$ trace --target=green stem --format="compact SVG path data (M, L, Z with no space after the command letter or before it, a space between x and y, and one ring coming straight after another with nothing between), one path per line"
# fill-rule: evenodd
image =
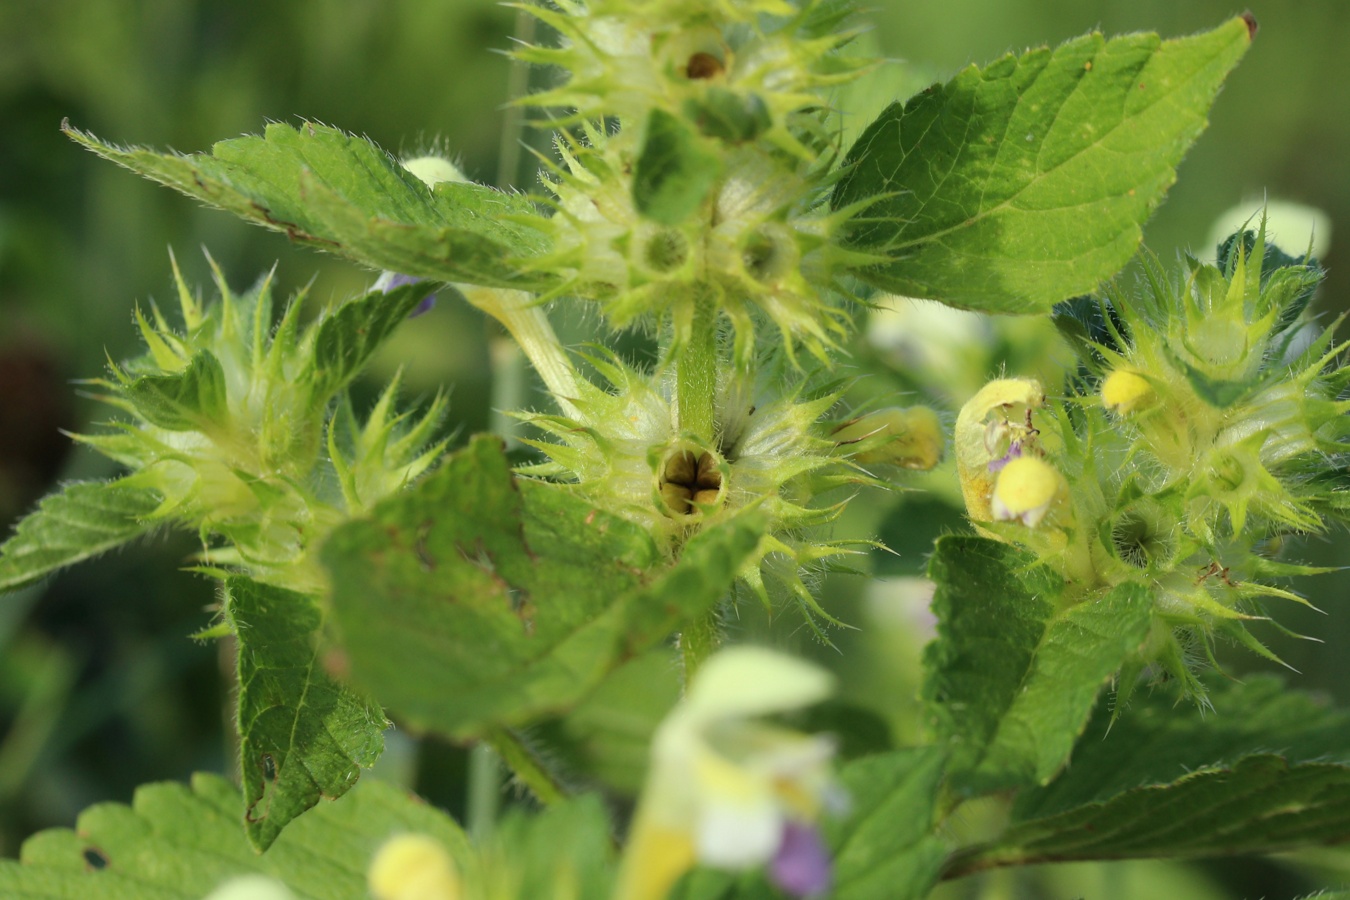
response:
M488 742L480 742L470 750L468 776L468 793L466 807L466 817L469 835L477 842L485 840L494 829L501 802L502 772L499 758Z
M692 622L680 633L679 644L683 660L685 685L687 686L703 663L720 645L722 636L715 608L702 618Z
M572 401L580 396L578 377L539 302L529 294L521 291L460 285L461 292L471 304L497 320L512 336L554 397L564 414L575 417L580 414Z
M717 328L717 307L711 297L701 296L696 300L696 309L688 343L680 349L676 364L677 413L680 431L694 435L711 445L715 437L718 353Z
M516 733L506 729L498 729L487 735L486 740L523 785L545 806L553 805L566 799L568 793L557 778L550 772L539 754Z

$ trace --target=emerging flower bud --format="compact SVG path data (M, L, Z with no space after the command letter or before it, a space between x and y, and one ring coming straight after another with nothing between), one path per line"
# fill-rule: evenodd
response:
M295 900L295 895L281 882L263 875L251 874L233 878L217 887L205 900Z
M935 467L942 458L943 436L938 415L928 406L916 406L908 408L890 408L879 410L846 423L835 430L833 436L839 446L852 445L851 459L862 464L887 464L909 469L927 470Z
M1032 456L1021 456L1008 462L1000 471L991 497L991 512L994 519L1000 521L1018 521L1029 527L1036 527L1047 515L1056 499L1067 494L1067 484L1062 474L1042 459Z
M1138 373L1128 369L1119 369L1112 372L1103 382L1101 388L1101 398L1104 406L1109 410L1119 415L1125 416L1153 405L1158 397L1150 381Z
M459 900L463 894L459 877L453 861L446 849L431 836L420 834L403 834L391 838L376 852L368 871L368 884L374 900Z

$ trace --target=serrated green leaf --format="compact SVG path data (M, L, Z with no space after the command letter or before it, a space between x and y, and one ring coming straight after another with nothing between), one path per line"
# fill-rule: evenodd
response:
M964 793L983 793L1048 781L1066 761L1106 680L1145 639L1151 620L1151 600L1144 586L1125 583L1106 595L1055 613L1052 601L1063 589L1061 580L1020 551L984 538L948 537L940 541L929 572L938 585L933 607L939 618L939 638L925 651L925 695L941 736L952 743L951 778L956 789Z
M361 785L338 802L323 804L291 826L265 855L256 854L239 826L240 792L219 776L198 774L190 787L170 782L138 788L132 806L102 803L83 812L75 829L55 829L38 833L23 844L20 861L0 861L0 894L9 900L200 900L228 878L248 873L261 873L285 882L300 900L366 900L366 869L375 850L393 834L412 830L438 838L461 866L470 865L471 853L464 835L451 819L434 808L388 784L372 780Z
M561 486L513 479L499 441L481 436L412 488L381 503L369 517L337 529L321 552L334 584L333 609L355 677L409 721L453 736L471 736L573 705L618 664L658 642L688 619L702 614L721 598L759 540L762 524L757 516L741 517L691 539L675 566L666 565L650 536L634 524L602 512Z
M1026 784L1046 782L1063 766L1085 726L1099 692L1130 654L1137 651L1148 635L1152 617L1152 600L1144 586L1127 582L1101 598L1080 603L1051 620L1015 698L998 723L998 728L975 771L966 780L967 789L985 792Z
M1350 765L1319 762L1293 763L1271 752L1245 756L1230 766L1208 768L1185 775L1170 784L1133 788L1104 801L1013 826L995 843L962 851L949 864L949 874L958 875L990 867L1050 861L1141 858L1176 858L1281 851L1350 839Z
M152 530L156 524L147 520L160 504L162 498L156 491L124 481L70 483L42 500L38 508L19 522L13 535L0 548L0 591L14 590L36 581L59 569L98 555L128 542Z
M298 129L278 122L268 126L263 136L248 136L216 143L211 154L180 155L141 148L120 148L66 125L65 134L97 154L195 198L308 244L381 268L436 281L459 282L526 289L545 289L553 284L550 275L528 271L528 259L546 250L549 243L532 203L522 197L467 183L443 182L430 189L373 143L330 127L304 121Z
M886 256L890 261L859 270L860 277L885 290L978 310L1018 313L1043 311L1070 296L1090 292L1126 264L1140 243L1141 226L1175 178L1175 166L1206 123L1206 115L1221 82L1249 47L1253 25L1240 16L1210 32L1166 42L1148 33L1105 39L1099 33L1080 37L1052 51L1045 47L1002 59L982 69L971 66L949 82L886 109L861 135L845 158L846 173L831 199L834 208L865 204L846 240L852 247Z
M1074 753L1074 765L1047 786L1019 794L1010 830L995 842L963 851L951 861L951 874L961 874L992 866L1028 863L1049 859L1111 859L1269 852L1350 839L1350 711L1336 709L1285 686L1279 678L1257 676L1244 684L1221 685L1210 694L1211 711L1178 702L1178 691L1165 688L1135 702L1117 718L1103 702Z
M383 732L388 725L378 706L332 679L324 670L316 640L323 618L313 597L258 583L243 577L230 577L225 584L225 614L237 638L238 724L240 735L240 768L244 792L243 818L250 842L260 851L269 848L289 823L322 800L341 796L357 783L361 769L372 766L383 750Z
M124 395L147 421L162 428L178 431L195 430L207 431L227 421L229 412L225 374L220 362L210 351L202 350L194 354L184 370L173 374L147 375L135 378L125 385Z
M648 118L643 146L634 168L632 191L635 206L644 216L667 226L680 225L702 205L721 172L722 156L704 145L704 141L679 119L663 110L654 109Z
M428 293L427 285L414 283L388 292L374 291L343 304L317 325L314 352L313 394L319 402L325 401L352 380L364 367L374 352L396 327L402 323Z
M852 805L847 815L825 823L826 839L834 854L836 887L830 895L835 900L916 900L926 896L938 877L946 851L945 841L934 832L935 810L946 755L937 747L901 750L857 760L844 767L840 777Z
M1280 678L1256 675L1241 683L1221 683L1208 693L1209 710L1184 702L1176 689L1157 688L1144 697L1137 691L1129 707L1116 714L1108 700L1100 702L1074 753L1073 765L1046 786L1021 792L1013 809L1016 821L1048 817L1089 803L1100 802L1136 787L1170 783L1190 772L1230 763L1252 753L1275 752L1291 763L1318 761L1350 764L1350 713L1287 686Z

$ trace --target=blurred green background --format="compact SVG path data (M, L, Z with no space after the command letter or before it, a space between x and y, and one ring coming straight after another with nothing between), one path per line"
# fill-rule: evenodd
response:
M170 296L168 250L174 251L190 282L209 283L205 246L233 284L242 288L276 263L283 293L309 284L316 307L367 286L374 274L289 244L282 238L216 213L84 153L58 133L62 118L113 141L204 151L214 141L303 116L362 133L399 156L437 149L456 158L476 181L534 186L528 155L510 176L500 171L509 64L504 57L518 14L484 0L292 0L268 5L224 0L0 0L0 524L5 527L58 480L106 476L111 471L90 454L74 453L58 429L83 430L105 415L69 381L103 374L106 361L135 353L132 306ZM23 837L39 827L68 824L89 802L129 799L134 785L202 769L229 771L228 704L220 647L187 639L209 621L214 586L177 570L194 545L182 535L165 535L0 601L0 853L14 856ZM1204 251L1215 216L1238 203L1268 197L1319 206L1337 228L1350 221L1350 52L1350 7L1341 0L1255 0L1259 38L1217 102L1210 127L1181 167L1178 184L1145 232L1148 245L1168 260L1183 246ZM1092 29L1183 34L1210 27L1243 9L1222 0L932 0L873 3L870 38L894 64L894 84L914 87L1010 51L1064 40ZM865 498L845 526L880 535L901 554L874 560L889 582L827 584L865 629L841 643L851 698L895 723L907 707L922 616L897 615L917 586L899 579L919 572L932 536L959 525L940 473L925 494ZM1002 875L949 888L950 897L1293 897L1349 877L1350 863L1332 852L1294 859L1174 866L1067 867L1032 876ZM463 304L445 303L405 327L371 374L379 380L405 364L410 395L452 384L453 426L465 433L489 426L492 389L486 324ZM1301 586L1328 615L1281 609L1282 622L1326 639L1322 646L1263 636L1300 671L1291 681L1350 702L1350 680L1341 675L1350 642L1349 576L1331 575ZM968 376L975 383L999 370L1028 371L1045 364L1044 330L1033 322L980 331ZM458 805L463 755L453 747L396 742L390 761L439 802ZM1331 272L1317 303L1324 317L1350 308L1350 233L1340 233L1322 260ZM925 387L899 370L875 345L857 356L878 391ZM1339 566L1347 555L1343 534L1296 548L1304 559ZM584 319L564 332L577 341L594 337ZM560 739L585 732L562 722L545 731ZM1233 656L1234 673L1261 668L1251 657ZM951 410L964 398L930 396Z

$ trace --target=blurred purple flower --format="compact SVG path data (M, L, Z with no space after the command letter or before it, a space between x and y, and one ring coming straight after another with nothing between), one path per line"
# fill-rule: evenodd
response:
M813 826L791 820L785 823L781 844L770 866L769 874L776 885L790 894L801 897L820 895L828 891L832 885L832 865L830 857L819 830Z
M386 273L376 282L376 287L387 293L397 288L424 281L419 277L396 273ZM436 298L436 291L430 291L409 314L409 318L417 317L427 312L434 306Z

